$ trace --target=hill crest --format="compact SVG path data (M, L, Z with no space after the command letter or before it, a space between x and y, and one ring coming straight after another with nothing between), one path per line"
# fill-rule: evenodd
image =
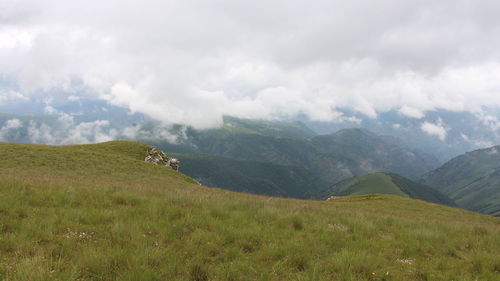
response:
M399 175L392 173L377 172L354 177L343 181L322 192L318 198L325 199L331 196L346 196L355 195L378 194L389 194L416 199L452 206L456 206L456 203L452 200L438 191L428 186L418 183Z

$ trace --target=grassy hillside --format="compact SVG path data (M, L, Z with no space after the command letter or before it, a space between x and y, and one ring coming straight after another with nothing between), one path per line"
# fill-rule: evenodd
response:
M490 148L473 151L457 157L449 161L439 168L423 177L423 182L434 187L440 191L453 199L461 206L468 209L497 216L500 216L500 146L496 146Z
M60 147L0 143L0 280L328 280L495 280L499 278L500 219L462 210L396 196L385 195L345 197L332 202L271 198L201 187L189 178L169 169L142 162L148 146L131 142L113 142L104 144Z
M345 180L322 192L318 196L320 199L325 199L331 196L366 195L364 194L390 194L442 204L453 206L457 205L451 199L432 188L412 181L399 175L390 173L371 173Z

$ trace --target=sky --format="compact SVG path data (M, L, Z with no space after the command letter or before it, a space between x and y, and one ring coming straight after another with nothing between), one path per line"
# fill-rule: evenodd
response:
M496 118L482 113L485 108L500 108L500 0L479 0L403 1L399 0L303 1L176 0L80 1L56 0L0 0L0 77L4 84L0 89L0 102L8 100L25 100L41 92L61 91L70 100L82 95L102 100L168 123L183 123L202 129L220 125L223 114L247 118L284 119L300 115L316 121L337 121L343 118L339 109L346 108L375 119L382 112L394 110L409 118L422 119L429 111L440 110L475 113L487 119ZM447 138L444 124L422 122L422 130L441 139Z

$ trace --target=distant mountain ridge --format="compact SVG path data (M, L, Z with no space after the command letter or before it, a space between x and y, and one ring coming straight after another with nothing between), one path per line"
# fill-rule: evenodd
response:
M318 134L300 121L277 121L259 120L245 119L228 116L224 116L222 129L227 131L251 134L256 134L279 137L302 138L309 138Z
M315 198L322 199L326 199L332 196L367 195L365 194L390 194L422 200L430 202L454 206L457 204L451 199L431 187L412 181L411 180L396 174L390 173L372 173L354 177L346 180L345 180L318 194Z
M439 168L423 176L422 182L435 188L456 201L462 207L475 211L493 215L500 216L500 145L488 148L472 151L456 157L446 163Z
M442 110L427 111L420 119L407 116L397 109L379 113L375 119L348 109L338 109L344 118L339 122L319 122L301 119L305 124L319 134L327 134L336 132L342 129L356 127L365 128L378 135L389 135L401 139L408 147L426 152L434 155L443 163L468 151L495 145L500 143L500 136L496 123L500 115L500 109L494 108L483 108L483 112L461 112ZM422 126L426 123L445 128L446 133L443 138L425 131Z
M268 126L272 126L276 129L272 130L261 127L257 130L248 131L254 121L236 119L232 118L230 122L219 129L201 130L188 129L185 133L184 139L176 143L170 143L166 141L150 142L163 148L163 150L178 153L199 153L222 156L242 160L247 160L304 166L312 166L327 159L343 166L342 169L352 169L356 171L346 173L346 178L356 174L374 171L391 171L412 178L418 178L423 174L439 166L439 162L431 155L410 149L396 139L391 137L379 136L367 130L358 128L341 130L333 134L311 136L311 132L304 127L299 126L300 130L295 130L293 138L277 132L282 132L289 129L279 129L279 127L289 127L289 123L273 122L267 122Z
M427 171L437 167L438 161L431 155L417 151L411 150L402 143L395 140L395 138L390 138L383 136L379 136L367 130L354 128L356 129L344 129L330 135L315 136L311 140L317 148L319 154L329 156L333 159L337 159L341 161L343 165L348 167L352 175L358 175L378 171L397 173L410 178L417 179L419 174L423 174Z
M261 121L231 118L225 118L225 125L220 128L201 131L190 129L184 132L184 139L175 144L168 142L147 142L170 153L174 153L184 164L183 172L199 180L204 184L235 190L247 186L239 191L254 192L262 194L301 198L307 198L339 181L362 174L381 171L397 173L416 180L423 174L437 167L440 163L432 156L421 152L408 149L401 141L393 137L379 136L365 129L344 129L329 135L315 135L301 123ZM288 174L294 175L301 174L304 180L284 181L278 178ZM276 169L277 173L269 173L265 169L272 171ZM199 164L201 160L206 164ZM278 183L289 182L284 185Z

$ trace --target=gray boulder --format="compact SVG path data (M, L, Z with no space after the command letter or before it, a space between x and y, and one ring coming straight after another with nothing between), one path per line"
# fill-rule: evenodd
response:
M180 166L180 162L178 159L169 157L162 151L155 147L152 147L148 149L147 154L145 158L145 162L151 163L162 166L168 167L176 171L178 171Z

